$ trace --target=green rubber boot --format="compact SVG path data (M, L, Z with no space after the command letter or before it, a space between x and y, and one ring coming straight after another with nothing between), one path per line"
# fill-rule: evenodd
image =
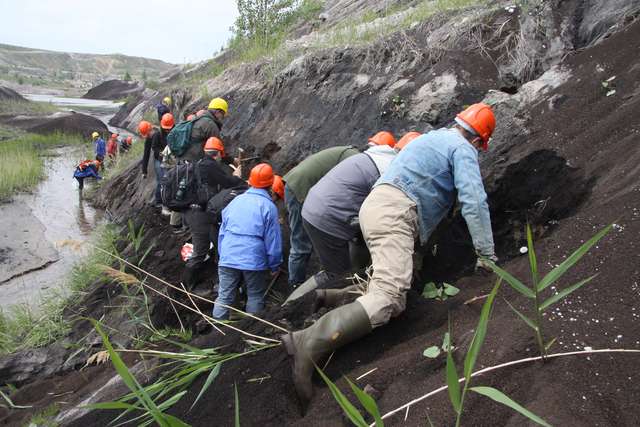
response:
M305 414L313 394L312 377L314 366L319 360L333 351L370 333L372 329L368 315L360 303L358 301L337 308L329 312L316 321L313 325L305 329L288 334L281 337L287 353L293 357L293 380L301 406L302 414Z
M352 285L342 289L316 289L316 298L314 302L313 312L315 312L322 307L333 307L341 305L349 301L350 298L355 299L360 293L357 292L359 285Z

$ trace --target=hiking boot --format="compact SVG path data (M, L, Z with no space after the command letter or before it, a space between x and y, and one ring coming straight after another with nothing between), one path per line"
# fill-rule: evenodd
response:
M360 302L354 302L328 312L308 328L280 336L287 353L293 358L293 379L296 391L300 402L302 415L306 413L307 408L313 394L312 376L315 363L335 350L362 337L371 332L372 328L367 314Z
M358 285L352 285L342 289L318 289L315 291L316 295L316 299L314 301L313 312L315 312L322 307L333 307L342 305L350 299L350 297L355 299L360 293L358 290Z

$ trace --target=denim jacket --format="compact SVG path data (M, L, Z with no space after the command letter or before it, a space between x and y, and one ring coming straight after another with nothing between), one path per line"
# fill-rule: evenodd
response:
M489 209L478 162L478 151L455 129L439 129L420 136L402 150L375 185L388 184L401 190L416 203L420 230L420 238L422 245L427 242L431 234L453 205L456 189L462 209L462 214L466 222L476 250L480 255L489 256L494 254L494 246Z
M282 262L282 241L277 209L266 189L251 188L237 197L222 211L222 222L219 233L218 244L220 255L219 266L245 270L257 271L266 270L276 271Z

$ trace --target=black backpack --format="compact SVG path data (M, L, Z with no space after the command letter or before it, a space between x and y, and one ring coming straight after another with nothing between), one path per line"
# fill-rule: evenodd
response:
M215 195L209 199L206 210L208 214L212 215L218 223L222 221L222 212L226 206L230 204L234 198L247 191L248 187L245 185L237 186L237 187L222 189Z
M199 169L199 161L195 163L191 162L180 163L166 172L164 177L161 182L161 196L163 205L173 211L181 211L188 210L193 205L198 205L205 206L209 198L209 191L208 186L202 184Z

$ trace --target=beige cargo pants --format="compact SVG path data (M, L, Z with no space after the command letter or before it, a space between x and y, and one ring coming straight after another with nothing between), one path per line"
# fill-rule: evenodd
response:
M404 311L406 304L406 293L410 289L413 272L413 261L414 241L419 232L416 204L400 190L388 184L384 184L374 188L362 205L359 214L359 220L365 241L371 254L373 273L366 294L356 299L364 308L368 315L373 328L381 326Z

